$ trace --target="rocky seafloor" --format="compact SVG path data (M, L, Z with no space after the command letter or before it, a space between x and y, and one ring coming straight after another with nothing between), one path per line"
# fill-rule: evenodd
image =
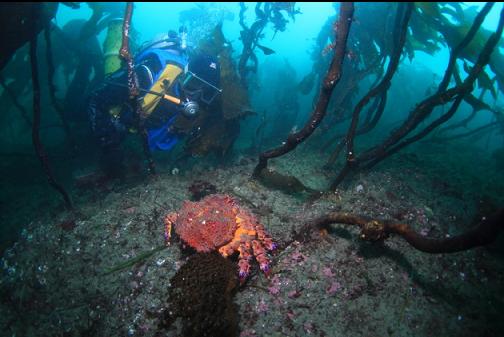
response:
M460 253L432 255L417 251L399 237L392 237L381 243L360 242L357 228L334 225L328 234L312 233L309 240L297 241L292 238L310 220L327 212L337 210L406 222L425 235L437 237L456 234L467 229L477 212L478 191L468 192L460 189L456 174L444 179L442 174L449 171L451 163L444 161L434 172L425 170L434 159L421 158L428 163L422 167L417 156L405 153L396 157L394 163L355 177L333 193L314 201L270 189L250 178L256 158L242 157L223 167L198 163L187 169L181 169L159 174L156 178L133 180L124 184L105 183L85 189L75 190L78 215L74 222L66 211L32 221L24 226L21 239L5 251L1 261L0 298L0 329L2 336L181 336L181 321L166 329L159 329L160 314L169 309L166 305L171 279L190 256L177 241L133 265L114 269L123 262L164 245L163 218L166 213L176 210L190 197L189 187L196 179L210 182L216 186L218 192L230 194L255 214L281 248L272 255L272 269L267 277L255 268L247 283L240 287L234 298L239 314L240 336L496 336L504 335L504 262L496 247L483 247ZM295 175L312 188L321 188L329 182L327 172L312 169L323 164L315 152L301 155L292 154L271 162L270 166Z

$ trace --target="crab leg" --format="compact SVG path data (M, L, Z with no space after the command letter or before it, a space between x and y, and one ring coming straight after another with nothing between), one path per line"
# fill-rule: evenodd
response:
M260 242L265 246L267 250L271 251L277 248L277 244L273 242L272 238L265 232L264 227L258 224L256 227L257 236Z
M263 245L257 240L252 240L252 245L253 253L257 261L259 262L260 268L265 274L269 271L269 267L270 261L266 255L266 252Z
M256 233L254 230L248 230L242 227L238 227L236 231L235 232L233 239L227 244L219 248L219 253L224 257L228 257L228 256L233 254L236 250L238 250L240 243L248 241L247 238L252 237L254 237Z
M241 242L238 248L239 254L240 252L238 265L239 267L239 277L241 282L243 282L248 276L250 272L250 261L252 258L250 242Z
M240 241L233 238L233 240L227 244L219 248L219 253L225 258L231 255L236 251L237 251L240 245Z
M165 231L164 235L165 237L165 241L166 245L170 245L171 233L172 229L172 225L173 225L177 218L177 214L175 213L169 213L165 218L164 220L165 224Z

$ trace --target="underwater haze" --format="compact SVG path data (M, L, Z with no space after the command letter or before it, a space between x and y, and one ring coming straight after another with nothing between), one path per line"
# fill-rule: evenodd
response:
M504 3L436 2L340 2L186 2L182 3L128 2L0 3L1 32L0 69L0 336L9 336L449 336L504 336L504 287Z

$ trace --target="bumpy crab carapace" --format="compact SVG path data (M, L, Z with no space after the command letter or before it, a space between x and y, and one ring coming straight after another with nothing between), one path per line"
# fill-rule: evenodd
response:
M227 257L239 251L239 276L241 281L245 280L250 272L250 262L254 256L263 272L268 273L270 261L266 253L275 249L276 245L252 213L238 204L231 196L219 194L212 194L197 202L185 201L179 211L170 213L165 218L165 238L168 245L169 243L172 227L184 242L199 252L209 252L217 249L222 256Z

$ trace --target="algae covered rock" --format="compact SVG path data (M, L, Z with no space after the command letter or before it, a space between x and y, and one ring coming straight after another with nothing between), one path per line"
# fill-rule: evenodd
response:
M190 257L170 281L169 297L164 315L159 325L160 329L170 328L179 317L182 321L182 335L187 337L194 336L238 336L238 310L233 298L238 288L238 281L235 264L215 252L213 253L198 253Z

